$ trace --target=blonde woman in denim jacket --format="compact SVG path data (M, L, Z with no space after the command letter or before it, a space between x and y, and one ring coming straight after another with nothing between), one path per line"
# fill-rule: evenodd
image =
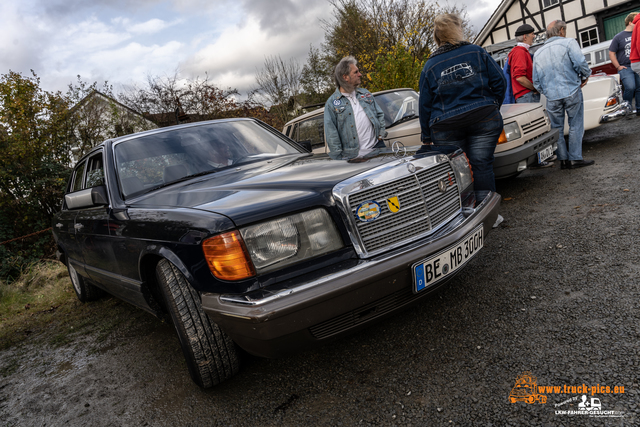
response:
M435 147L440 146L457 146L464 151L472 167L476 199L479 204L492 191L496 192L493 168L494 152L503 127L502 117L499 110L506 90L506 82L501 69L483 48L464 41L461 18L454 14L445 14L437 16L434 23L434 39L438 47L432 54L423 69L420 78L419 116L421 125L423 144L431 144Z

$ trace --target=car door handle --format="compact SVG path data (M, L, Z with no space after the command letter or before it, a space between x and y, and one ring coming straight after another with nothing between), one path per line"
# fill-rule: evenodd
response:
M82 230L80 229L84 228L84 225L79 223L77 223L74 225L74 229L78 230Z
M56 226L56 228L62 228L63 226L63 224L62 223L58 223L54 226Z

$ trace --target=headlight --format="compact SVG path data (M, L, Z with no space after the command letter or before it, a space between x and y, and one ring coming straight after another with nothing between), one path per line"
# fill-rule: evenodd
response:
M323 209L316 209L311 211L305 212L247 227L240 230L251 259L258 273L262 273L307 259L334 251L343 247L342 240L329 214Z
M521 137L521 133L517 122L511 122L505 125L504 125L502 133L499 139L498 144L509 142L517 139Z
M462 151L463 150L459 150L452 155L450 159L453 170L456 176L460 191L467 189L473 182L473 176L471 168L468 160L466 156Z
M214 236L205 240L202 247L208 265L213 275L222 280L241 280L310 258L334 251L344 246L334 223L325 209L318 208L313 210L265 222L229 232Z

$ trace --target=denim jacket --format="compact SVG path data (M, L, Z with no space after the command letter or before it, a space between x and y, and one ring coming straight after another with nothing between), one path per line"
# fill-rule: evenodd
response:
M325 103L324 121L325 137L329 151L356 150L360 147L353 110L347 97L338 89L334 93ZM356 88L356 94L360 104L373 125L376 138L384 138L387 134L385 128L384 113L375 101L373 95L365 89L361 88Z
M422 130L422 141L427 142L431 140L429 128L438 122L489 105L494 105L499 109L504 99L506 88L506 81L499 66L482 47L467 43L459 45L446 44L437 49L428 60L421 73L420 80L419 117Z
M547 100L553 101L569 97L579 89L583 81L590 76L591 70L575 39L556 36L546 40L543 46L534 53L533 66L533 85L538 91L546 96Z

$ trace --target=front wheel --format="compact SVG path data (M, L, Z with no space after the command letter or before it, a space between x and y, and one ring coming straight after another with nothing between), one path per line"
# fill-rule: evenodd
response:
M104 294L103 290L90 283L84 278L78 274L74 267L68 261L67 265L70 278L75 292L79 300L84 303L85 302L94 301L100 298Z
M169 312L178 335L191 377L200 387L207 388L214 386L236 374L239 369L239 361L234 342L203 312L198 292L190 286L183 274L171 263L164 258L156 267L156 275Z

